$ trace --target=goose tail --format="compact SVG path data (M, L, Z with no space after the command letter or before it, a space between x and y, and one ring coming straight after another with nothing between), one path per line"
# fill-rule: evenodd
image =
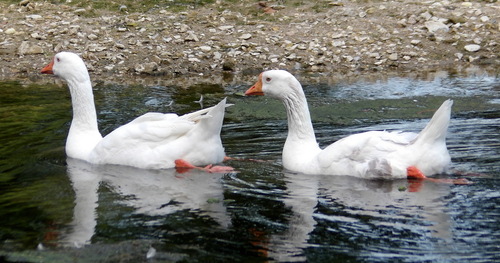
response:
M197 122L198 122L195 129L198 130L202 129L202 133L207 134L220 134L223 122L225 111L226 106L227 108L226 97L216 105L207 109L207 110L202 113L207 113L203 115L193 116L190 117L195 117Z
M413 143L418 145L429 144L444 143L446 138L448 128L450 121L451 110L453 103L452 99L448 99L440 106L424 129L418 134Z

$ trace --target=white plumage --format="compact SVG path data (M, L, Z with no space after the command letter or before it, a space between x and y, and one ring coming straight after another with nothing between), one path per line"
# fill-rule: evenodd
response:
M347 175L365 178L407 178L407 167L415 167L427 176L446 172L451 162L450 156L447 149L445 139L450 119L451 109L453 102L447 99L436 112L429 123L419 134L399 132L373 131L348 136L330 145L324 149L320 149L316 140L306 99L301 85L293 75L283 70L272 70L261 73L257 83L246 91L246 95L268 95L283 101L286 110L288 121L288 134L282 153L284 169L309 174L338 175Z
M151 169L160 169L171 168L175 166L174 161L180 158L194 165L204 165L222 162L225 155L220 136L226 104L226 98L215 106L181 116L171 113L147 113L116 129L103 138L98 129L96 112L90 78L86 67L83 61L78 55L68 52L57 53L52 62L43 69L42 73L56 75L67 81L71 94L73 110L73 117L66 144L66 152L69 157L78 159L97 164L116 164Z

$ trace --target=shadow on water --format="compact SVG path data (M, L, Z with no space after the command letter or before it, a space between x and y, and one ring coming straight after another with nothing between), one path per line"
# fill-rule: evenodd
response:
M454 75L442 74L429 79L391 78L381 81L337 82L331 79L307 78L303 81L319 143L325 146L347 135L372 130L401 130L418 132L445 98L452 98L455 102L447 141L456 174L441 176L446 177L464 176L475 183L467 186L441 184L408 180L364 180L348 177L311 176L284 171L281 167L281 151L287 131L284 109L279 102L266 98L247 98L241 94L252 83L198 84L188 86L135 86L97 85L94 89L100 129L104 135L141 114L151 111L183 113L213 105L225 96L234 106L228 108L221 137L229 156L265 160L261 162L229 162L239 173L209 174L198 171L179 173L173 170L150 171L118 166L95 166L65 157L64 144L71 117L69 94L64 85L27 85L16 82L0 82L1 145L0 163L0 261L21 262L119 262L231 261L254 262L268 261L287 262L405 261L493 261L499 259L500 227L497 221L500 216L499 172L500 168L500 110L498 77L487 75ZM197 102L203 94L203 105Z

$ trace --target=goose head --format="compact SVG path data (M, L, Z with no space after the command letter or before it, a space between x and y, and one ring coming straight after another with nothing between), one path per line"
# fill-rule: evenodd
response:
M290 96L297 95L303 95L303 91L301 86L297 79L290 73L284 70L270 70L261 73L257 82L250 88L245 92L245 95L267 95L278 99L283 100Z
M50 63L41 70L41 74L52 74L61 78L67 81L72 81L81 82L88 81L89 79L88 71L86 66L82 59L76 54L71 52L61 52L56 54Z

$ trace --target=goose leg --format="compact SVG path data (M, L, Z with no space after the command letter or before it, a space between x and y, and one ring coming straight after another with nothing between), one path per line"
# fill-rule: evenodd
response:
M471 184L473 183L464 178L453 179L439 178L430 178L424 175L417 167L413 166L409 166L407 169L407 176L408 178L412 178L426 180L439 183L443 183L459 185L466 185Z
M177 171L181 173L185 172L190 169L197 169L205 171L211 173L217 173L234 172L234 168L233 167L225 166L215 166L211 164L204 167L200 167L192 165L192 164L185 160L181 159L177 159L176 161L175 159L175 167Z

